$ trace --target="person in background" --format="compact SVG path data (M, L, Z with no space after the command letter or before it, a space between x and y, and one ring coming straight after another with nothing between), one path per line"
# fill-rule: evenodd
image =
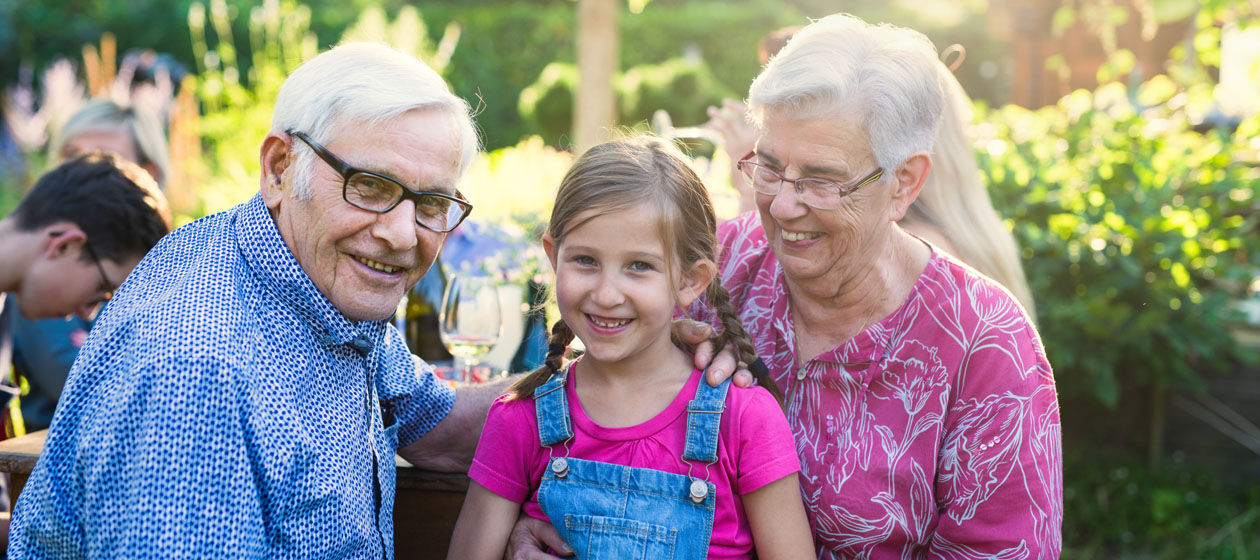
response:
M671 342L673 311L706 294L711 300L726 303L726 291L713 281L716 270L716 218L705 187L673 145L654 137L634 137L604 143L582 153L560 184L543 244L555 273L555 293L561 318L553 325L546 365L518 382L491 407L471 471L472 481L447 555L451 560L500 560L519 512L554 524L581 558L747 558L754 554L763 559L814 558L796 476L799 469L790 431L777 399L763 387L730 390L729 381L714 389L704 382L691 357ZM719 305L724 321L722 342L737 345L745 362L756 361L750 343L730 305ZM584 343L585 353L566 367L561 361L575 336Z
M941 123L933 143L933 167L919 195L899 224L905 231L928 241L994 280L1010 291L1035 321L1035 302L1025 276L1015 238L994 209L987 190L979 174L968 130L972 120L971 100L948 66L940 63L937 68L946 97ZM754 149L755 132L747 120L747 106L739 101L726 99L721 108L709 107L710 121L704 125L718 132L724 140L723 146L733 163L732 184L740 193L740 213L755 210L755 198L746 176L738 170L738 160ZM759 56L763 66L788 42L799 26L779 29L766 36L759 45Z
M16 373L27 381L27 393L20 397L20 432L44 430L51 424L53 414L71 367L93 324L93 317L75 316L46 319L30 319L22 317L20 310L15 310L13 329L13 362ZM53 152L60 161L98 150L109 151L137 164L156 180L160 189L170 173L170 161L165 134L158 118L143 106L127 107L108 99L91 100L69 118L53 143ZM9 302L8 306L17 306L17 302Z
M53 142L53 153L61 160L94 150L105 150L117 153L127 160L135 162L151 174L163 189L171 175L169 150L164 128L159 117L144 106L125 106L110 99L95 99L88 102L68 119Z
M973 146L968 130L972 122L972 102L954 75L943 63L936 66L946 95L941 121L933 146L933 167L919 195L898 224L908 232L928 241L997 282L1011 292L1035 323L1036 317L1035 302L1024 273L1016 240L993 207L989 194L977 167Z
M11 330L18 309L28 318L49 318L70 315L89 317L111 296L145 254L170 230L170 215L166 200L150 176L136 165L111 154L95 153L74 158L43 175L10 215L0 221L0 310L0 378L10 379ZM0 535L7 538L7 514ZM0 504L8 512L7 493ZM4 305L11 298L18 306ZM3 399L6 403L12 392L6 392Z

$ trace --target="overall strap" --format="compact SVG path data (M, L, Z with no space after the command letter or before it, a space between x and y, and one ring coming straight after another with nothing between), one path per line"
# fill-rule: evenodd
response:
M697 386L695 398L687 404L687 429L683 459L711 464L717 461L719 428L722 414L725 408L725 399L731 382L729 378L716 387L711 387L702 376Z
M534 394L537 421L541 445L547 447L567 440L573 437L565 386L567 382L567 371L563 370L552 375L546 383L535 389Z

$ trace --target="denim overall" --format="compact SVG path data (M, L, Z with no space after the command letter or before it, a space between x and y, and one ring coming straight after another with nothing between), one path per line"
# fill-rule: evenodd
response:
M729 383L729 379L715 389L700 379L695 398L688 403L686 445L682 458L689 466L687 475L567 457L569 443L573 436L565 389L568 374L559 371L534 392L537 419L541 444L552 452L537 494L540 506L580 560L606 559L685 560L707 558L716 504L716 486L708 481L710 469L717 461L719 427ZM564 443L562 450L553 446Z

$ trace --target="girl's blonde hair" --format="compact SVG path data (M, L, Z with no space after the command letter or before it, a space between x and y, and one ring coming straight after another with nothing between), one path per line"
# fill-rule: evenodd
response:
M717 262L716 217L707 189L675 146L658 138L642 135L610 141L591 148L577 159L560 184L547 230L559 247L566 234L595 216L643 206L650 207L658 217L657 234L663 242L672 277L675 273L674 264L682 265L676 270L685 271L701 261ZM704 295L714 307L722 325L717 342L719 349L731 343L737 348L742 361L751 365L757 358L751 340L743 328L725 290L717 279L712 279ZM508 390L513 398L532 397L533 391L563 367L563 355L575 335L561 318L552 326L547 358L543 366L519 380ZM781 399L775 384L767 378L759 378L757 382Z
M975 156L967 131L972 119L970 100L953 74L945 65L937 64L946 100L932 155L933 167L917 198L902 221L926 224L941 232L956 248L960 260L1006 287L1023 306L1030 317L1036 318L1034 301L1023 271L1016 242L996 212L977 168Z

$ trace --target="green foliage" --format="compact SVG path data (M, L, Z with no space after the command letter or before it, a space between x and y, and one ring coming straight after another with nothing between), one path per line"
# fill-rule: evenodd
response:
M451 60L450 81L457 94L482 103L479 117L488 150L513 145L528 135L540 134L550 142L557 136L550 125L544 130L518 112L522 91L540 78L544 67L553 62L574 63L575 4L568 2L537 4L522 3L459 5L437 3L425 6L425 17L431 28L458 20L466 30ZM679 57L687 48L698 52L726 92L740 97L759 68L756 56L757 42L762 35L781 26L805 21L804 15L773 0L677 2L652 1L639 15L624 11L620 16L620 67L626 69Z
M469 100L478 111L477 119L487 150L516 145L524 137L541 132L526 124L517 107L522 90L536 80L545 66L552 62L573 62L574 5L568 2L553 2L539 5L524 3L462 5L434 4L425 6L425 19L430 29L441 28L454 20L464 28L459 47L453 52L448 78L455 93Z
M1150 559L1212 558L1229 559L1253 557L1260 548L1260 488L1253 486L1239 490L1225 487L1216 473L1189 463L1181 456L1156 472L1131 458L1095 448L1071 451L1065 445L1065 475L1064 504L1064 558L1089 559L1137 558Z
M572 63L554 62L544 68L537 81L522 90L519 102L519 111L524 121L537 130L549 145L560 146L569 143L567 139L572 129L574 99L578 81L578 70Z
M445 73L456 45L461 34L461 27L455 22L449 22L443 34L436 45L429 37L427 28L418 9L413 6L403 6L394 21L390 22L385 10L379 6L372 6L363 11L356 22L342 34L342 42L355 41L383 42L424 62L441 75Z
M258 148L270 129L272 108L285 77L301 62L316 55L316 40L309 32L310 11L289 0L269 0L250 11L248 30L251 49L248 67L237 56L240 51L232 31L232 17L225 0L211 0L209 12L201 3L194 3L189 10L188 22L197 59L205 63L198 67L196 93L202 107L199 131L204 158L185 165L203 165L204 169L190 170L190 176L201 178L194 193L198 200L176 217L179 224L227 208L246 200L258 189Z
M1260 265L1259 213L1253 196L1260 183L1260 158L1251 140L1259 124L1255 117L1234 131L1212 129L1196 133L1194 115L1201 115L1210 101L1210 87L1200 86L1184 92L1162 77L1132 92L1117 83L1068 95L1056 106L1033 111L1011 106L982 112L980 161L999 213L1009 219L1023 252L1025 270L1038 303L1040 329L1062 395L1086 395L1113 407L1124 394L1155 385L1198 389L1204 376L1227 371L1238 362L1255 356L1234 344L1223 325L1231 296L1239 294Z
M620 98L621 113L620 118L622 123L633 124L650 120L656 110L666 110L677 126L700 125L707 120L706 107L719 104L723 98L737 95L721 85L703 61L675 58L659 64L637 66L629 69L618 80L617 88Z
M705 108L733 95L718 82L702 60L672 59L660 64L637 66L616 77L615 89L619 98L620 122L627 125L635 125L651 121L654 111L666 110L675 122L684 125L700 124L706 120ZM544 68L537 81L522 91L519 103L520 114L550 145L565 146L572 127L574 99L579 77L576 66L568 63L554 62Z

